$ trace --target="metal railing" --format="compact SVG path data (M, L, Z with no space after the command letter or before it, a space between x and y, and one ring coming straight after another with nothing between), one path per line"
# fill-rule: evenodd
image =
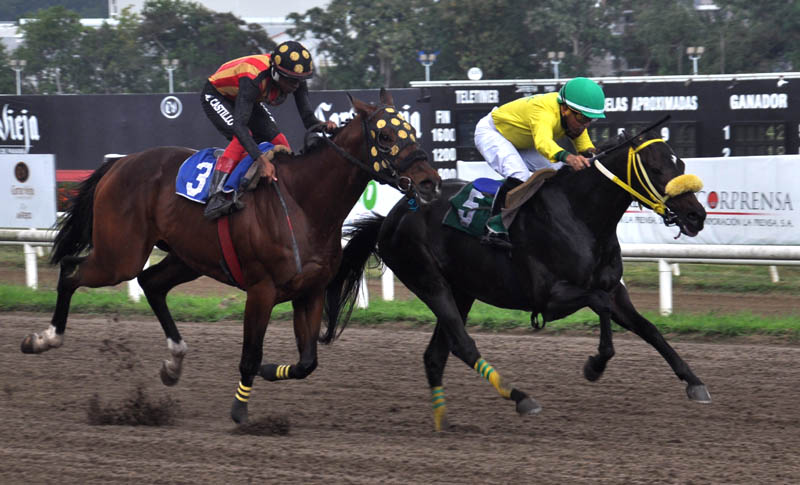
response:
M662 315L670 315L672 311L672 277L679 274L678 263L730 264L741 265L769 265L773 283L779 280L777 266L800 266L800 246L738 245L662 244L621 244L623 260L628 262L645 261L657 262L659 266L659 310ZM55 235L54 231L31 229L27 230L11 229L0 229L0 243L11 244L22 244L25 255L26 277L26 285L33 288L37 287L37 266L35 246L51 245ZM394 280L393 273L387 269L382 276L382 291L384 300L394 300ZM135 279L128 281L129 295L135 301L139 301L142 291ZM358 308L366 308L370 301L365 280L357 301Z

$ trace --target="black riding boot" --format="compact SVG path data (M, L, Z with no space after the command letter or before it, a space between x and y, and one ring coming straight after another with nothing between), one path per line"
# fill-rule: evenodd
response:
M494 199L490 213L490 219L495 216L501 213L501 209L505 207L507 193L523 183L522 181L512 177L508 177L502 183ZM489 231L486 235L481 238L481 243L493 246L499 249L509 250L513 247L507 232L499 232Z
M212 174L210 189L210 196L204 211L204 217L210 220L214 220L218 218L231 213L238 209L242 208L243 204L238 199L238 193L234 192L233 197L228 199L223 191L224 185L228 178L229 174L216 170Z

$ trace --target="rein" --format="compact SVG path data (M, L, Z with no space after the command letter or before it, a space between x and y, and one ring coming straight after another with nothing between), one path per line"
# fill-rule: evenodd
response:
M381 111L392 107L382 106L380 110L376 110L367 118L362 118L361 124L364 137L365 157L371 162L365 162L353 156L338 145L328 137L322 136L322 140L330 146L342 157L359 168L371 174L372 178L382 184L390 185L402 193L407 194L413 191L413 184L410 178L398 175L398 170L404 171L414 162L421 159L427 159L426 153L420 149L415 150L401 160L394 159L401 149L396 145L390 148L381 146L375 136L369 137L370 129L367 123L373 120ZM379 120L376 126L380 129L383 125L379 124L384 120ZM390 169L391 173L386 173L385 169ZM381 152L385 157L378 157ZM311 130L306 136L310 136Z
M638 152L644 148L654 143L665 143L664 139L651 139L635 148L629 147L627 162L627 183L623 181L604 166L599 160L595 160L594 165L599 171L613 182L629 193L641 202L652 208L655 212L664 217L667 211L666 202L669 196L659 194L658 190L654 187L647 174L641 161L641 157ZM634 189L631 184L632 178L632 171L647 194L644 195Z
M364 171L373 172L372 167L353 156L330 139L324 136L319 138L321 138L341 156ZM380 172L373 173L373 177L382 183L393 185L397 184L397 177L391 177Z
M684 174L670 180L665 187L666 195L661 195L651 182L643 165L639 153L644 148L654 143L667 143L662 139L650 139L635 148L631 145L638 136L655 128L668 120L671 115L666 115L630 138L592 157L591 162L601 173L634 197L651 208L662 217L667 226L677 224L677 216L665 205L668 199L687 192L698 192L702 187L702 182L694 175ZM627 183L622 181L602 164L599 158L626 146L629 148L627 159ZM647 194L641 194L632 187L632 171Z

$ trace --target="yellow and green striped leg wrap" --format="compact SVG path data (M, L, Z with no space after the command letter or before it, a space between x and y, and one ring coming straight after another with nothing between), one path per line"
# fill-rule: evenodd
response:
M244 386L240 380L235 396L235 398L239 401L246 403L248 402L252 388L253 387Z
M434 416L435 428L436 431L441 431L446 425L445 419L446 409L444 390L442 386L436 386L431 388L431 398Z
M487 362L482 357L474 364L474 369L488 381L491 383L501 396L507 399L510 399L512 389L505 386L501 377L497 371Z

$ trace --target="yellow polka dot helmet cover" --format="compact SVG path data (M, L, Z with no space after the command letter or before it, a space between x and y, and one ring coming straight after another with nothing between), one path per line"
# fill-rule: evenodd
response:
M288 77L299 79L305 79L310 78L313 74L313 65L310 52L301 44L295 41L287 41L278 45L272 53L271 58L273 65L281 75Z

